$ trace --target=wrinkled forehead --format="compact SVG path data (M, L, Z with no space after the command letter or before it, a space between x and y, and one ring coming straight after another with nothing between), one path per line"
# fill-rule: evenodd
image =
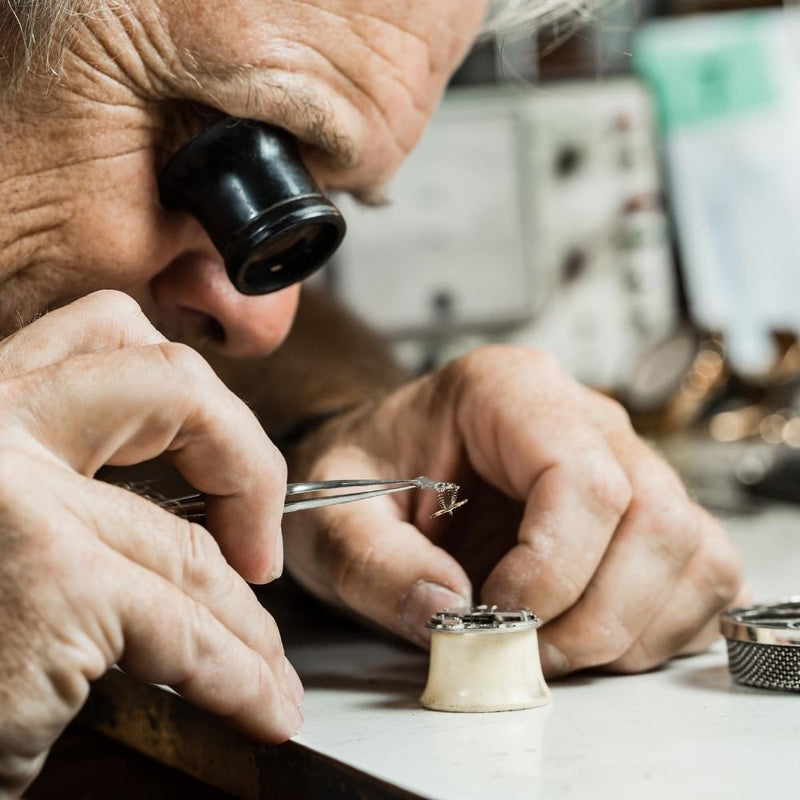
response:
M430 52L431 70L441 69L440 61L448 61L456 41L460 44L465 33L476 34L475 20L485 19L489 0L275 0L267 4L262 0L223 0L210 4L203 0L174 0L160 4L159 13L165 15L171 32L188 46L201 49L204 41L217 40L224 31L237 31L225 52L215 45L217 59L224 53L231 62L242 63L243 53L279 42L284 31L291 31L295 41L305 28L303 39L323 38L331 39L346 31L352 31L393 59L397 48L411 51L420 45Z

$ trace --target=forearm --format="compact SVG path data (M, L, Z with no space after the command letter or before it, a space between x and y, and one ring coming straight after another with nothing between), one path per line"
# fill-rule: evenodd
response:
M407 377L394 359L385 341L328 294L321 291L304 288L297 317L290 333L283 345L271 356L259 359L235 360L212 354L206 354L215 369L228 386L249 404L270 434L279 437L301 421L316 419L354 407L382 395L401 384Z

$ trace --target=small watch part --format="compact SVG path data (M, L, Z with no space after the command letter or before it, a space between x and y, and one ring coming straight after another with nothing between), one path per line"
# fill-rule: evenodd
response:
M447 514L452 516L454 510L463 506L469 501L466 499L458 500L458 495L460 487L458 484L447 482L437 482L434 487L437 493L439 505L439 509L430 515L432 519Z
M721 615L721 633L726 638L731 676L739 683L760 688L794 692L800 692L800 596L782 600L731 609Z
M444 630L452 632L491 632L499 630L522 630L532 628L537 628L541 625L541 621L537 616L527 609L513 610L500 610L497 606L477 605L469 609L457 610L446 610L438 612L425 624L428 629L439 631Z
M423 706L432 710L461 712L484 712L518 710L544 705L550 701L550 693L543 676L539 657L537 631L542 621L527 609L502 610L495 606L479 605L468 609L440 611L426 623L431 632L431 654L428 680L420 701Z

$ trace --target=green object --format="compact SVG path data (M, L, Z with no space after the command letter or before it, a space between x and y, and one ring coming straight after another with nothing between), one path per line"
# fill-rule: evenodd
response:
M655 91L663 124L668 128L695 125L760 111L778 103L778 92L769 65L769 34L774 17L771 12L745 12L729 14L704 15L673 21L656 22L644 27L637 37L633 63Z

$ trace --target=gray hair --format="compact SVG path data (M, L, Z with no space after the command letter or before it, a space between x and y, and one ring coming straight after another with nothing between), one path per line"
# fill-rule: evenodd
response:
M75 21L92 6L96 6L98 0L0 0L0 97L14 95L21 87L28 76L34 75L54 80L60 76L63 52L68 43ZM527 32L566 16L582 15L593 0L492 0L483 33L504 36Z
M484 25L484 34L495 35L499 37L522 35L530 33L538 29L566 19L579 23L591 17L591 11L603 0L492 0Z
M86 5L85 0L0 0L0 95L14 94L31 74L55 78L60 75L62 55L76 20Z

